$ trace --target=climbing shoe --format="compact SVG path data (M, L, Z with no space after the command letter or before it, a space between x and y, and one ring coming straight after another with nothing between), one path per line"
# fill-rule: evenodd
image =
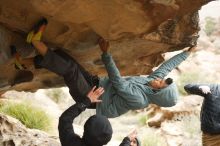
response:
M21 57L19 53L17 51L16 47L12 45L13 46L10 46L11 51L11 55L14 59L14 67L19 70L22 70L27 69L24 64L21 63Z
M48 23L47 19L46 18L42 18L32 29L28 34L26 40L27 43L31 43L33 40L40 41L42 37L43 32L44 32L46 27Z

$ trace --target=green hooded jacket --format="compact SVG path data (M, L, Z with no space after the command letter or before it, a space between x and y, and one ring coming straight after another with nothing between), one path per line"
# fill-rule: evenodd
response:
M151 103L156 104L163 107L170 107L175 105L177 101L178 97L178 91L175 82L166 87L162 89L155 91L149 86L149 82L157 78L163 79L170 72L189 56L189 52L185 51L176 55L167 61L163 63L160 67L147 77L135 76L125 78L121 76L119 71L114 62L111 55L107 52L102 54L102 60L105 65L108 75L108 77L100 78L100 86L106 90L100 98L102 102L97 104L96 109L96 113L103 115L109 118L117 117L131 110L135 110L140 109L147 107Z

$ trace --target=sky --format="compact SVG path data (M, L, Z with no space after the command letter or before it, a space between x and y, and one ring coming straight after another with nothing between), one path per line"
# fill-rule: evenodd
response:
M202 8L199 12L200 18L200 19L204 20L204 18L210 16L216 18L220 17L220 0L215 1L211 2L204 6Z

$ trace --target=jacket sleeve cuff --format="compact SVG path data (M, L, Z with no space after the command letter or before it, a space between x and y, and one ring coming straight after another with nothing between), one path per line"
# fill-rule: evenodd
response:
M104 62L109 60L111 57L111 56L108 52L104 52L102 55L102 59Z
M130 138L128 136L123 139L123 140L128 141L130 142Z
M129 137L128 136L124 138L122 142L123 144L130 145L131 142Z
M191 53L188 51L183 51L182 54L186 57L188 57Z
M91 101L87 96L84 101L83 99L83 104L85 104L88 108L91 104Z
M77 103L78 107L82 110L84 110L90 106L91 104L91 102L89 98L87 97L81 102Z

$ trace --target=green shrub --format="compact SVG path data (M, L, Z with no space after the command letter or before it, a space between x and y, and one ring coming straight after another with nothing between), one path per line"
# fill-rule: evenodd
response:
M165 146L166 145L164 139L161 137L157 135L152 131L147 133L146 133L144 137L141 142L142 144L142 146Z
M58 88L55 88L51 89L46 90L46 92L45 92L47 96L53 100L54 102L59 103L63 100L62 99L66 97L66 96L62 89Z
M177 83L178 89L180 93L180 94L184 95L188 95L187 94L184 89L184 87L186 84L193 83L197 83L199 81L203 81L205 80L200 80L201 76L200 78L201 74L196 73L192 72L188 73L190 72L186 72L184 73L183 73L180 75Z
M205 24L205 30L204 30L209 37L212 33L213 33L215 29L216 23L215 19L211 17L206 17L205 20L206 21Z
M148 118L147 115L141 115L139 118L139 122L141 126L146 125L146 122Z
M51 120L47 114L42 110L35 107L31 106L31 104L27 103L8 103L4 104L1 104L0 111L1 112L5 114L9 115L17 119L27 127L29 128L42 130L46 131L50 130L51 126Z
M215 81L211 78L206 77L210 75L200 72L195 71L193 72L185 72L180 75L177 82L178 89L181 95L187 95L186 91L184 90L184 86L187 84L193 83L197 84L195 83L212 83Z

